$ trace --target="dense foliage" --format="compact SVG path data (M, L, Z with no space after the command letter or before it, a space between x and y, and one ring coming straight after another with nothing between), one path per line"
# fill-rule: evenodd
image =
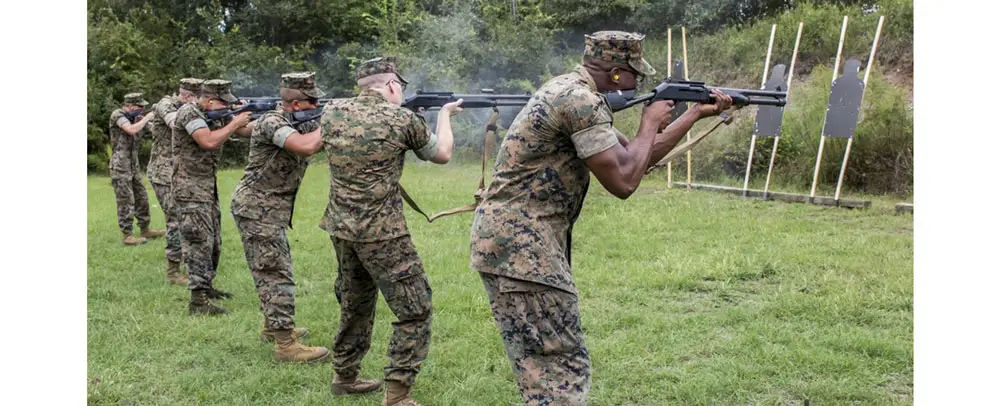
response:
M804 81L793 85L793 91L816 96L797 98L795 112L786 113L785 134L796 134L782 151L778 170L795 173L812 164L818 132L813 124L825 105L821 87L827 87L843 15L851 16L844 56L866 61L878 14L886 17L872 84L866 97L865 120L860 126L847 185L873 192L908 192L912 187L912 106L905 89L912 89L912 0L819 0L811 2L784 0L597 0L585 3L565 0L423 0L280 0L92 0L88 2L88 171L104 173L108 165L107 119L126 92L142 91L151 102L173 92L180 77L222 78L234 81L234 92L241 96L276 95L280 73L295 70L317 70L320 84L332 97L347 97L356 93L352 73L356 62L386 53L400 56L412 89L464 91L490 88L506 92L529 92L548 78L561 73L578 61L584 33L605 29L620 29L647 33L648 59L664 74L666 70L666 29L673 28L673 57L681 59L680 26L687 28L690 77L728 86L757 87L771 23L779 23L772 62L789 61L798 21L806 23L795 74ZM699 175L725 174L726 167L745 165L748 134L731 125L730 133L699 149ZM469 112L456 122L460 155L477 156L484 112ZM246 157L245 143L229 143L224 150L224 166L240 165ZM632 111L621 116L623 131L636 115ZM148 160L148 141L140 159ZM892 180L877 177L892 172ZM508 121L515 112L503 112Z

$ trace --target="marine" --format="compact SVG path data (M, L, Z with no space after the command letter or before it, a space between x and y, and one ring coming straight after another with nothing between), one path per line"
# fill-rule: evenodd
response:
M172 126L178 110L183 104L197 100L202 80L195 78L182 78L176 95L162 97L160 101L153 105L154 116L149 123L152 135L152 145L149 162L147 166L147 176L166 219L166 238L165 257L167 261L166 279L170 283L187 286L189 282L185 272L180 269L182 254L180 232L177 221L171 210L171 177L173 156L172 147Z
M436 131L432 132L421 115L401 107L406 81L398 70L396 57L382 57L364 61L356 69L355 75L360 92L357 97L339 100L326 107L321 120L322 137L330 171L329 202L320 225L330 236L338 266L335 290L341 313L339 329L333 345L334 376L330 390L336 395L371 392L380 388L380 381L359 378L362 359L370 348L377 298L380 290L396 320L388 351L389 364L384 371L385 389L382 406L411 406L420 404L411 397L411 388L428 353L432 315L431 290L422 262L412 242L403 213L399 180L402 173L405 153L411 150L422 160L445 165L450 159L454 144L449 117L461 111L461 100L444 105L438 114Z
M630 140L615 128L606 93L633 90L656 71L643 57L642 34L614 31L602 31L586 35L581 65L544 83L516 116L502 142L494 167L494 175L475 214L471 230L470 267L479 273L490 302L490 306L525 405L585 405L590 386L591 363L581 323L578 293L571 268L571 241L573 226L580 215L592 173L606 190L625 200L636 190L647 168L662 159L699 119L721 113L731 105L731 98L715 91L715 104L698 104L670 123L672 101L657 101L644 107L637 135Z
M204 81L201 85L199 98L193 102L186 103L178 109L172 128L172 138L173 166L171 176L172 212L180 227L182 256L188 271L190 298L188 309L190 315L219 315L228 313L225 309L212 302L213 299L230 298L232 294L214 288L213 281L216 275L221 251L221 213L219 205L216 173L223 144L233 135L247 137L251 134L250 113L244 112L212 120L208 117L209 113L229 110L238 100L230 91L231 81L214 79Z
M138 153L141 145L141 135L146 125L155 116L151 114L142 114L148 103L139 92L125 94L122 106L111 113L109 120L109 132L112 151L109 167L110 176L115 196L118 224L123 237L122 243L127 246L133 246L145 243L150 238L158 238L164 234L163 230L149 230L150 220L148 198L139 167ZM138 223L141 233L139 237L133 236L133 219Z
M259 295L260 307L264 316L264 328L260 336L263 341L274 341L274 357L281 362L316 362L328 358L329 350L323 347L311 347L300 344L297 340L307 335L308 330L295 328L295 284L292 271L292 262L286 229L291 228L295 198L309 163L309 157L322 148L319 123L319 99L326 94L316 86L315 72L294 72L281 75L281 109L266 113L258 119L250 137L248 161L242 178L235 190L231 203L231 212L241 235L246 260Z

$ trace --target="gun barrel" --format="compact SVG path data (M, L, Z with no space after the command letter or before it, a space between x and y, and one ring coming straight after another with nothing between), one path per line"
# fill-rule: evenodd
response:
M728 93L736 92L742 94L746 96L755 96L777 98L787 98L787 92L781 91L768 91L762 90L742 89L726 88L714 87L710 89L714 89Z

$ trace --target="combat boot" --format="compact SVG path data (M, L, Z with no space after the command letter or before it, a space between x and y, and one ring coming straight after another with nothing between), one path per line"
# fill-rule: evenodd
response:
M191 297L189 305L189 315L223 315L228 313L225 309L211 303L206 290L202 289L195 289L191 291Z
M345 378L337 374L336 373L331 385L331 392L335 395L362 394L376 391L381 388L381 382L377 380L360 379L356 377L352 378Z
M270 343L274 341L274 330L269 330L265 328L260 331L259 339L263 343ZM307 337L309 333L306 328L297 328L299 327L293 329L292 336L297 340Z
M168 265L166 273L166 278L168 282L173 284L187 286L189 281L185 273L180 270L180 263L178 262L168 261Z
M231 293L224 291L218 290L213 287L206 289L206 293L210 299L228 299L234 297Z
M410 388L402 383L397 381L388 380L386 383L386 391L382 402L382 406L421 406L418 402L410 397Z
M311 347L300 344L292 335L292 330L272 330L275 341L275 359L280 362L304 362L309 363L324 360L329 354L329 350L324 347Z
M163 237L165 234L165 230L153 230L146 228L141 230L141 236L147 239L153 239Z
M129 233L124 233L122 243L127 246L134 246L146 243L148 241L142 237L137 237Z

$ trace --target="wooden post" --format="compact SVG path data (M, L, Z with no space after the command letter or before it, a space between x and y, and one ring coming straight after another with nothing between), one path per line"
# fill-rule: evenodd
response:
M803 22L800 20L792 57L785 90L790 96L790 88L792 81L793 74L803 27ZM777 149L780 138L780 134L774 138L771 155L763 192L762 199L766 200L775 159Z
M864 93L867 88L867 83L874 60L879 39L884 20L884 15L879 17L879 19L877 28L868 60L865 74L863 80L864 86L862 96L862 101ZM848 139L844 157L842 163L841 169L839 174L834 198L835 202L840 200L841 189L853 141L853 139L857 136L855 133L855 136Z
M748 184L751 170L753 154L757 137L756 133L753 132L749 149L742 196L746 198L747 194ZM777 24L772 24L772 28L771 32L764 65L761 89L765 88L767 80L767 76L773 47L773 43Z
M667 77L670 78L672 73L673 68L672 51L672 28L668 28L668 47L667 54L668 58ZM670 189L672 188L672 162L667 162L667 188Z
M686 41L686 27L682 27L682 42L683 56L684 80L686 81L690 80L688 72L688 63ZM690 150L686 153L687 169L687 189L691 191L692 177L692 154ZM686 135L686 140L690 140L690 131Z
M816 189L823 151L826 137L822 134L823 128L825 125L825 115L823 125L821 128L821 141L818 150L816 163L812 185L811 187L810 198L814 198ZM836 59L832 76L831 83L835 81L839 72L839 66L846 30L848 20L848 16L844 16L842 26Z

